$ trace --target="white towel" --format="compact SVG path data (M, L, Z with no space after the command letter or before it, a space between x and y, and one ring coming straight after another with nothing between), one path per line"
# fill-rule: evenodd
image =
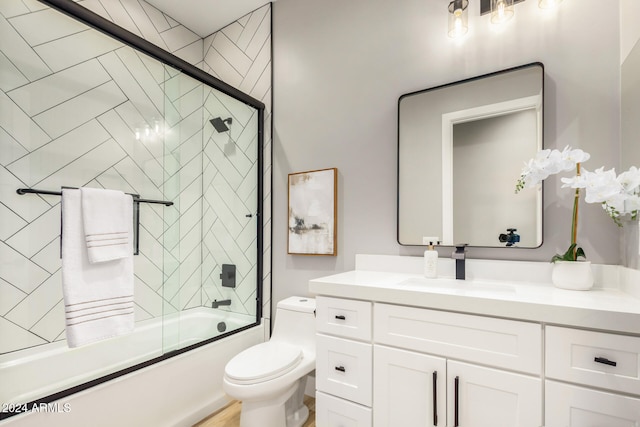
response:
M82 212L82 218L84 225L84 231L89 262L94 263L103 262L128 257L132 253L129 244L133 237L129 230L129 226L133 220L133 216L131 204L131 196L125 194L121 191L90 188L81 188Z
M85 243L82 215L81 191L76 189L62 189L62 214L63 224L62 247L62 278L65 309L67 342L69 347L75 347L133 331L134 327L134 310L133 295L134 287L132 238L128 243L128 256L122 259L90 264ZM133 222L129 220L127 232L133 233ZM128 197L129 210L132 210L132 198Z

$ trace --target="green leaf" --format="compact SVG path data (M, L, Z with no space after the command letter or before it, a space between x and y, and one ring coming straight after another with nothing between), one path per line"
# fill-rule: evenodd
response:
M581 257L586 259L586 255L581 247L576 248L577 244L573 243L575 244L571 244L567 251L563 255L557 254L552 257L551 262L562 261L577 261L577 258Z

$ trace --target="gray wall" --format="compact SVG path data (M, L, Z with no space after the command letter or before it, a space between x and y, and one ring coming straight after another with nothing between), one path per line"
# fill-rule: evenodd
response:
M450 40L446 34L447 19L446 2L431 0L386 1L382 0L279 0L273 4L274 126L273 225L273 296L275 301L292 294L306 294L310 278L353 269L355 253L421 255L423 247L400 247L396 241L396 176L397 100L401 94L535 61L545 64L545 145L562 149L566 145L583 148L593 156L586 168L619 166L619 13L617 4L603 9L595 0L564 2L556 13L544 13L534 0L517 4L515 16L500 33L490 26L488 17L479 17L477 1L470 4L469 32L463 41ZM338 257L305 257L286 255L287 173L335 166L339 169L338 222ZM572 199L567 189L561 189L559 179L551 178L546 182L544 208L544 245L538 249L469 249L471 258L503 258L546 261L569 246ZM597 205L582 206L579 239L590 260L597 263L620 263L618 229ZM440 249L441 255L449 256L451 249Z

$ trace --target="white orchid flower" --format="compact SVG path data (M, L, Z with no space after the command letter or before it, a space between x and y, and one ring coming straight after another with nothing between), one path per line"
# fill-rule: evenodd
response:
M618 176L617 180L620 184L625 192L626 193L631 195L634 194L640 194L640 171L637 167L632 166L629 170L622 173Z
M561 182L563 183L562 188L568 188L566 187L575 188L586 188L587 184L585 175L577 175L571 178L567 178L565 177L561 178Z
M620 214L624 212L625 208L626 201L628 198L628 196L624 194L618 193L612 195L603 202L602 206L612 218L617 218Z
M540 150L533 159L526 163L516 184L516 193L526 187L532 187L538 184L549 176L561 172L576 169L576 175L570 178L561 178L563 188L575 188L575 193L572 226L572 237L571 244L566 253L552 257L552 263L558 260L575 261L580 257L585 257L584 251L577 246L577 224L580 189L585 189L585 202L590 203L600 203L607 213L618 226L623 226L619 215L630 214L632 219L637 219L640 212L640 169L633 167L617 176L614 169L604 171L603 167L591 172L583 168L581 173L580 164L590 159L590 155L582 150L566 146L562 151L556 150Z
M589 154L580 149L572 149L568 146L562 151L562 157L564 165L563 170L570 170L576 167L577 163L582 163L590 159L590 155Z
M635 215L637 215L640 210L640 196L638 195L629 195L625 201L624 208L625 209L619 212L624 213Z
M586 192L585 201L588 203L602 203L608 200L614 200L614 197L622 192L622 187L616 179L615 169L611 169L607 171L602 167L591 173L590 171L584 170L584 174L586 183Z
M579 149L571 149L568 145L561 153L558 149L551 150L547 149L539 151L533 159L526 163L522 171L516 187L516 192L523 188L527 188L534 187L548 177L557 173L574 169L577 163L588 160L590 155Z

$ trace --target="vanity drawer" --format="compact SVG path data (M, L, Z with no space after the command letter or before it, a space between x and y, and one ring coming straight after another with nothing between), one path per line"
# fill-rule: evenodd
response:
M628 427L640 425L640 399L629 396L608 392L547 380L545 384L545 427Z
M640 337L636 337L559 327L550 326L546 327L546 377L640 395Z
M463 360L533 374L540 374L542 357L542 330L540 324L433 310L376 303L374 307L374 342L437 355L454 359Z
M371 322L372 303L368 301L363 301L324 297L318 297L316 300L316 327L318 332L349 338L366 341L371 340Z
M316 386L318 390L367 406L371 406L372 396L372 345L319 334L316 337Z
M316 392L316 425L324 427L370 427L372 424L372 410L370 408L320 392Z

